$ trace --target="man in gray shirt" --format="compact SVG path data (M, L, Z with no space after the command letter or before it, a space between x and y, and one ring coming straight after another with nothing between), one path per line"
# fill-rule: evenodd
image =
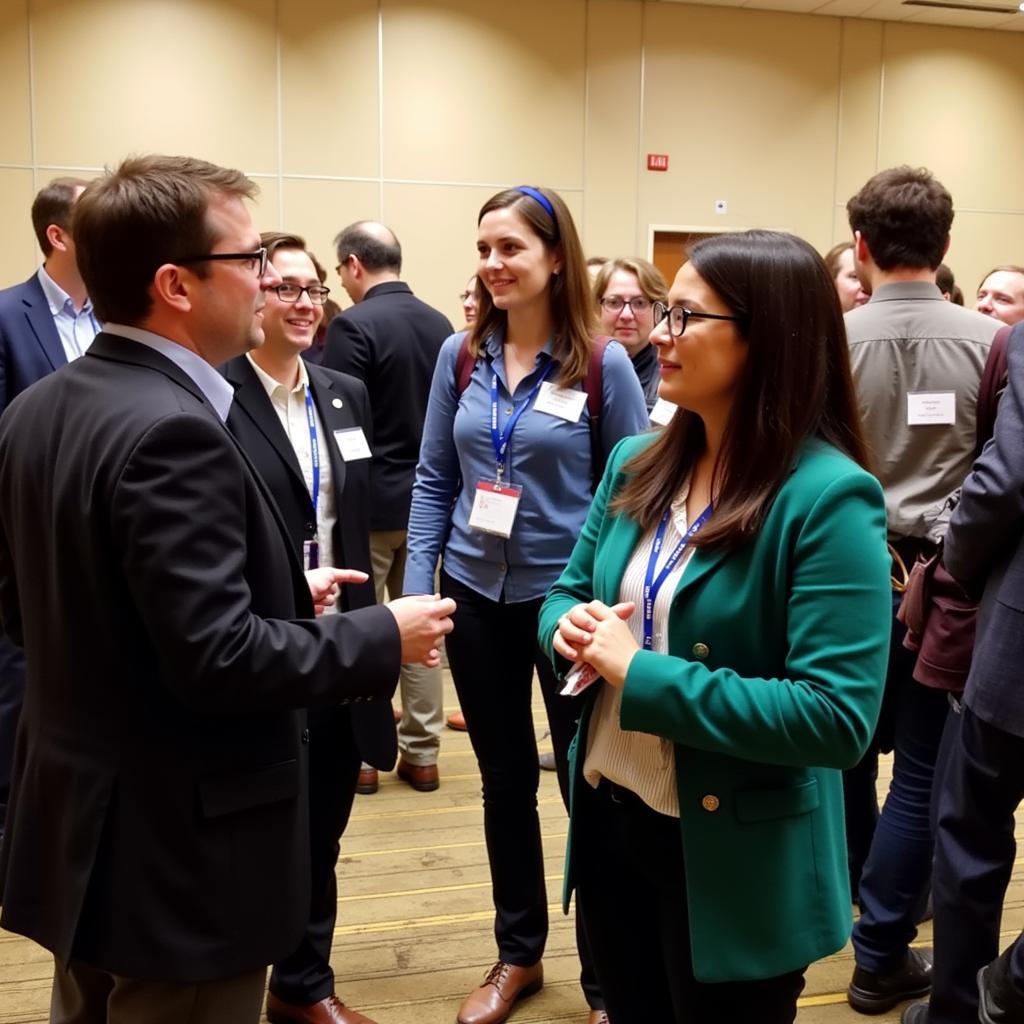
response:
M886 498L890 543L909 568L918 554L931 552L944 534L950 514L947 504L969 472L976 447L976 408L979 385L996 324L981 315L944 301L933 280L948 246L954 208L950 194L927 170L900 166L875 175L846 205L854 238L855 266L871 302L846 314L851 362L867 439ZM938 748L948 708L947 693L921 685L913 679L914 656L903 647L904 628L895 618L882 719L871 751L846 779L852 879L862 913L853 931L856 966L848 992L849 1003L861 1013L883 1013L904 999L926 994L931 984L931 953L909 949L928 895L933 843L928 807ZM878 750L894 750L893 780L876 828L874 783ZM901 597L894 591L894 614ZM866 857L859 872L858 855Z

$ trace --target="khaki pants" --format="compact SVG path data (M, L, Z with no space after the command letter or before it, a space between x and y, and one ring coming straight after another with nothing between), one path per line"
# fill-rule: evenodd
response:
M163 982L128 978L79 964L73 964L67 968L55 961L50 1017L50 1024L258 1024L262 1004L266 972L265 968L241 976L200 983Z
M443 682L440 668L430 669L414 664L402 664L400 683L402 715L397 732L400 752L408 763L416 765L437 764L441 732L444 723L443 706ZM407 531L372 531L369 536L372 566L378 602L384 603L386 593L392 599L402 595L407 551Z

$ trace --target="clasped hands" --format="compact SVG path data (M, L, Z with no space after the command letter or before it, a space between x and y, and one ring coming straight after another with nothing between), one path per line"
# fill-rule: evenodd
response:
M623 685L631 661L639 646L626 623L637 607L634 602L623 602L609 607L599 600L576 604L560 617L553 639L554 652L574 662L585 662L593 666L606 681L617 688Z

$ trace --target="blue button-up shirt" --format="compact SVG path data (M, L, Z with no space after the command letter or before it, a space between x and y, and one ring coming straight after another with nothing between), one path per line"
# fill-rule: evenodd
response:
M72 299L50 276L44 267L40 267L37 276L45 296L59 336L68 363L84 354L100 330L100 326L94 315L91 302L87 299L80 310L76 310Z
M501 335L488 338L465 391L458 394L456 364L463 334L449 337L440 351L433 378L409 516L405 593L433 593L437 558L443 553L445 572L489 599L517 603L541 597L559 575L570 556L592 501L591 445L588 409L574 422L528 408L519 419L509 444L503 481L523 489L511 536L507 539L468 527L478 481L495 482L497 465L491 434L491 374L498 377L498 427L500 432L517 407L526 402L545 367L552 361L550 341L537 356L534 369L519 383L513 396L509 393ZM605 348L602 366L601 443L606 456L620 439L649 428L649 421L643 393L626 351L614 341ZM557 383L558 367L554 366L546 378Z

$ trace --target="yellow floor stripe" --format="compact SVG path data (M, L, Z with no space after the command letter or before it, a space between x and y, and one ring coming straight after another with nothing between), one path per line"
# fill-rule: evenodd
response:
M400 819L429 816L435 814L467 813L472 812L479 814L482 810L482 805L476 804L472 806L449 806L426 808L398 811L388 811L351 814L350 821L361 821L395 819ZM560 796L538 799L538 806L557 804L561 805L562 802Z
M347 853L343 851L340 863L349 863L357 861L363 858L399 854L423 852L432 852L444 850L484 847L486 844L484 840L468 842L433 845L423 845L411 847L385 849ZM544 838L550 840L563 839L567 838L567 832L554 833L544 832Z
M338 903L353 903L366 901L451 892L464 891L489 888L492 884L489 878L484 881L472 883L462 883L449 885L392 891L378 892L357 895L338 897ZM556 882L561 885L563 878L562 874L544 876L546 882Z
M441 925L467 923L491 920L494 916L494 909L483 911L407 919L399 919L362 924L344 925L335 928L334 936L370 934L440 926ZM561 913L561 903L554 903L548 905L549 913Z

